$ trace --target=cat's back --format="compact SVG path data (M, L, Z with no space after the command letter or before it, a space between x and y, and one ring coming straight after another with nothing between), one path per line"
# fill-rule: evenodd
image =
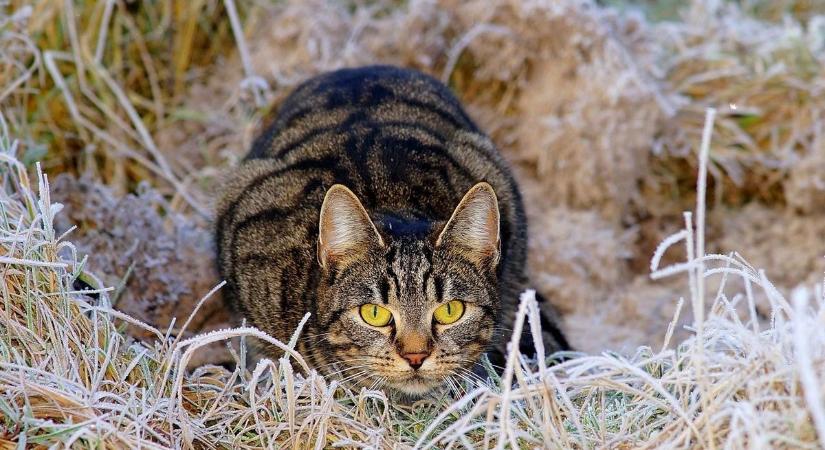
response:
M460 130L474 132L478 131L455 97L442 83L420 72L388 66L368 66L325 73L306 81L293 91L280 107L276 120L255 142L247 158L289 158L308 149L307 144L332 140L344 133L350 133L367 138L382 131L390 132L404 129L421 131L443 142ZM349 148L335 149L352 152L360 150L354 141Z
M368 210L394 212L402 215L444 221L470 186L480 181L490 181L505 206L518 193L508 169L491 142L474 124L453 94L440 82L420 72L388 66L369 66L325 73L303 83L283 102L275 120L256 140L245 160L231 178L219 210L230 208L237 215L238 208L232 205L243 197L247 203L263 206L266 195L290 203L294 196L308 207L320 207L324 189L336 183L344 184L357 194ZM277 178L292 188L276 191L263 185L275 183Z

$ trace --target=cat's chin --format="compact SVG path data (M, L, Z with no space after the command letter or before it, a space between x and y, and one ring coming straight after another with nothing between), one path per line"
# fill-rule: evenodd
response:
M443 382L427 377L417 375L406 379L393 382L387 383L386 387L403 397L410 399L420 399L440 390L443 386Z

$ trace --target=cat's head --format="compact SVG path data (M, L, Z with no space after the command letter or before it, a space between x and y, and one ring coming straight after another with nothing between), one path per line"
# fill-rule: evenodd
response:
M467 192L448 221L429 225L414 232L392 233L379 229L392 223L377 227L354 193L342 185L335 185L328 190L320 214L317 256L322 274L318 301L317 322L325 342L315 350L323 352L321 372L337 375L351 385L385 387L413 397L420 396L446 383L449 377L460 379L466 376L492 338L499 308L498 284L496 270L500 254L499 211L495 193L488 183L479 183Z

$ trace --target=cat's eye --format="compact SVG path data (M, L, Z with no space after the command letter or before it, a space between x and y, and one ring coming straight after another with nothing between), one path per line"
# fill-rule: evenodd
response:
M388 325L392 319L392 313L387 309L376 304L365 304L360 306L360 314L363 320L368 324L377 327L382 327Z
M448 325L456 322L462 317L465 309L465 306L463 302L459 300L453 300L441 305L434 311L433 316L437 322L443 325Z

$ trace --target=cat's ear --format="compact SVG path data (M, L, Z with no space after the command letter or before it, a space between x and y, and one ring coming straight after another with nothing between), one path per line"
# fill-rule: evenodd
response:
M336 183L327 192L320 211L319 232L317 247L317 255L318 261L322 268L327 268L334 264L346 262L363 255L376 246L384 246L383 239L355 194L345 186Z
M500 218L497 198L492 186L485 182L480 182L471 188L462 199L437 239L436 247L442 246L458 251L475 262L483 264L490 264L494 267L498 262L500 254L500 238L499 234Z

